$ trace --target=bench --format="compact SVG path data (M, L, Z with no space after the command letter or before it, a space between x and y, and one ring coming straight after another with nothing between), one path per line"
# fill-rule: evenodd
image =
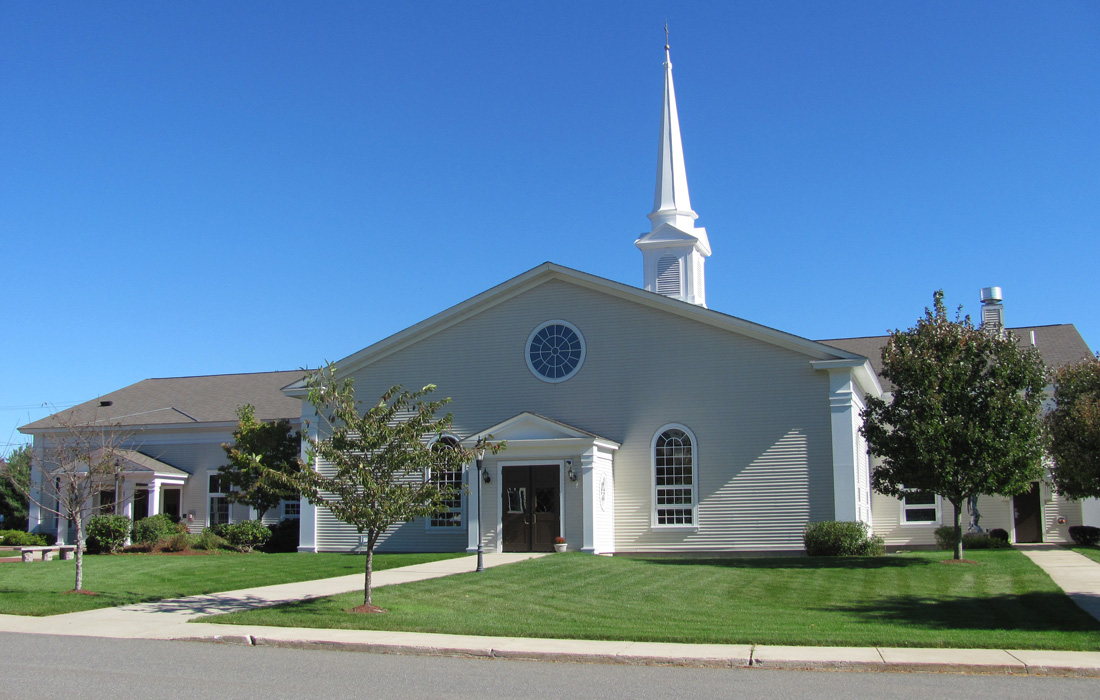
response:
M54 552L59 552L62 560L69 560L75 557L76 545L56 545L54 546L32 546L20 547L21 556L24 563L33 561L34 552L41 552L41 561L51 561Z

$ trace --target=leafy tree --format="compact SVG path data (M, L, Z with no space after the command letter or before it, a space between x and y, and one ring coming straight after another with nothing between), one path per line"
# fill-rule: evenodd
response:
M450 399L431 401L425 399L436 387L430 384L418 391L408 391L397 385L385 392L377 403L363 411L354 393L353 378L337 379L335 365L331 364L307 375L308 399L318 413L318 434L306 433L308 460L316 469L306 468L286 479L312 504L328 509L336 518L354 526L366 539L364 603L356 612L382 612L372 602L372 577L373 555L378 539L393 525L446 510L446 501L454 497L455 489L424 478L429 469L460 470L473 459L474 452L455 443L448 449L434 449L429 440L451 430L452 414L437 415ZM487 447L496 452L498 444Z
M0 472L9 478L0 478L0 515L2 519L1 527L7 529L22 529L27 526L28 508L27 494L29 489L32 454L30 444L15 448L6 459L0 458Z
M230 502L246 504L255 509L261 520L265 512L277 506L281 500L297 497L297 491L272 476L276 473L292 475L300 471L300 433L292 430L290 420L260 421L255 418L255 408L248 403L237 408L239 423L233 434L234 444L222 444L230 463L219 468L219 473L231 486L226 496Z
M1054 461L1052 479L1058 492L1071 498L1100 497L1100 355L1075 364L1064 366L1054 372L1055 406L1045 417L1051 436L1051 451Z
M883 460L872 472L873 487L880 493L899 497L917 492L935 492L954 506L955 559L963 558L961 515L966 499L983 493L1010 496L1027 491L1031 482L1042 477L1043 434L1039 415L1045 383L1045 368L1035 348L1021 348L1010 334L974 327L968 317L948 319L941 290L934 293L934 306L909 330L892 332L882 352L883 375L895 385L891 401L868 397L862 430L872 453Z

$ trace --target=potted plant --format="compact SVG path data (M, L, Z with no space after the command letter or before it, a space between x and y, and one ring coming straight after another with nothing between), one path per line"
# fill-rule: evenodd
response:
M566 540L562 537L555 537L554 544L554 548L556 552L560 553L566 551L567 545Z

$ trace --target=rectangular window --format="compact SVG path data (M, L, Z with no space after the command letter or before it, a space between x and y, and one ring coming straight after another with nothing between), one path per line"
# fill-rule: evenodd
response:
M929 492L916 492L902 497L902 524L936 524L940 522L940 500L937 495Z
M432 469L429 478L440 489L449 491L450 495L444 502L444 508L430 517L429 524L432 528L453 528L462 526L462 491L463 483L461 470L446 470Z
M98 515L114 515L117 501L115 489L111 488L109 489L103 489L98 492L96 498L96 507Z
M230 520L230 504L226 496L228 485L218 473L211 473L208 477L208 524L212 526L220 524L228 524Z

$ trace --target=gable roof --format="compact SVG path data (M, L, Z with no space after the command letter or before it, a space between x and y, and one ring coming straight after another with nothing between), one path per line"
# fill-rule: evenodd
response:
M1018 344L1025 347L1032 347L1032 338L1046 365L1051 368L1073 363L1094 356L1082 337L1073 324L1056 324L1054 325L1017 327L1007 328L1016 336ZM817 342L868 357L885 390L890 391L894 386L889 381L881 377L882 364L881 353L890 336L875 336L821 340Z
M709 309L552 263L546 262L406 329L377 342L337 362L339 375L345 376L434 334L552 280L559 280L628 301L657 309L804 354L811 360L866 360L864 356ZM305 392L304 381L299 381L286 387L287 395L300 396ZM867 376L874 382L868 365Z
M295 420L300 417L301 403L282 393L281 388L301 378L305 372L299 370L289 371L147 379L18 428L22 433L48 432L59 427L53 416L64 414L66 421L84 425L108 425L139 426L212 423L237 424L237 407L247 402L256 408L256 418L263 420L285 418Z

